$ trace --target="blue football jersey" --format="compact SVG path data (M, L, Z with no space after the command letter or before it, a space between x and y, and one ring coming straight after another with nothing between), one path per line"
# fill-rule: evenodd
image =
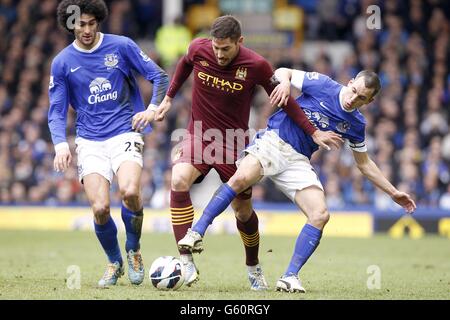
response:
M293 70L291 82L293 86L299 89L302 93L296 100L310 121L319 129L325 131L333 131L341 135L344 139L348 139L350 147L357 152L363 152L367 151L365 143L365 130L366 122L364 117L357 109L350 111L346 111L341 104L341 90L343 86L325 75L315 72L306 72L297 70ZM308 135L290 119L291 118L281 109L269 118L267 130L276 130L281 139L287 142L298 152L310 158L313 152L317 150L318 146L309 135Z
M71 105L76 112L76 136L91 140L101 141L123 133L132 131L131 125L133 114L145 110L144 104L133 71L137 72L153 83L153 95L150 103L157 105L161 103L168 86L168 75L146 55L132 40L127 37L100 33L100 39L97 45L90 50L84 50L73 43L61 51L52 61L49 89L49 95L50 105L48 115L48 123L54 145L66 141L66 125L68 106ZM144 132L149 133L152 129L148 127Z

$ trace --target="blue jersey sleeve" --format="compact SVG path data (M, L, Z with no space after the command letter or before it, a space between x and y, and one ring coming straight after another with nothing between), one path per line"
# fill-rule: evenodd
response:
M151 101L151 104L158 105L162 102L167 90L169 82L167 73L163 70L142 51L134 41L128 38L127 39L127 43L124 55L132 68L143 76L148 80L153 83L153 93Z
M292 86L293 86L302 92L312 96L317 96L317 94L321 92L324 85L330 78L328 76L321 74L317 72L307 72L299 70L293 70L292 75L291 82Z
M350 148L354 151L359 152L367 152L367 147L365 141L365 126L361 126L356 129L352 133L348 138Z
M49 101L50 103L48 115L48 124L54 146L55 145L66 141L66 130L67 114L69 103L69 97L67 83L64 74L63 65L55 59L52 63L49 85Z

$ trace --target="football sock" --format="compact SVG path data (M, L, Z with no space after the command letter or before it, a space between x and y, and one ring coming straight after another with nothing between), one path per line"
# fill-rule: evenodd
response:
M136 212L134 212L125 207L123 203L122 204L121 213L123 221L125 225L126 235L126 241L125 248L127 253L131 250L136 251L140 249L140 241L143 219L143 209Z
M236 224L241 236L242 240L244 244L246 255L246 266L256 266L258 263L259 239L258 222L258 218L255 212L253 211L250 217L246 222L242 222L236 219Z
M197 232L203 236L205 233L208 227L217 216L225 210L236 196L236 192L227 184L222 184L214 194L213 198L210 200L198 222L194 225L193 230Z
M294 252L287 270L286 269L285 275L293 274L297 275L302 267L313 253L319 244L322 235L322 231L309 224L305 224L298 237L296 241Z
M181 254L180 257L180 261L184 264L186 264L190 262L193 262L193 258L192 254Z
M121 255L120 249L117 238L117 228L111 216L106 223L102 225L100 225L94 222L94 227L96 235L102 246L109 260L109 262L113 263L117 261L122 265L123 261Z
M170 208L171 214L172 226L174 233L175 238L177 243L186 235L187 231L192 225L194 218L194 211L191 200L189 191L184 192L180 192L171 190L170 199ZM179 250L179 254L189 254L189 250Z

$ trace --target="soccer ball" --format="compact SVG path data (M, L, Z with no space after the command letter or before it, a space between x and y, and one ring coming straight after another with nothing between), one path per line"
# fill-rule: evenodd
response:
M149 277L151 282L155 288L162 290L176 290L180 288L183 284L185 280L184 275L184 266L180 260L172 256L163 256L156 259L152 264L149 271Z

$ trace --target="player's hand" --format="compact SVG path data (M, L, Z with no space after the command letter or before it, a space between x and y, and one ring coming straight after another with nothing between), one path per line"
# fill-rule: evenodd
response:
M392 195L391 198L398 204L404 208L406 212L410 214L414 212L416 208L416 205L414 201L410 196L410 195L404 192L398 191Z
M136 131L137 132L142 132L149 123L154 120L155 116L155 111L148 109L146 110L138 113L133 116L132 123L132 129Z
M313 139L315 143L329 151L331 150L331 149L330 145L336 147L336 149L340 149L339 148L344 141L339 134L336 133L332 131L326 131L316 130L312 135L312 139Z
M55 157L54 160L54 170L57 172L64 172L68 169L72 159L71 153L69 149L70 148L65 147L56 151Z
M287 104L290 94L290 82L288 81L286 82L282 82L275 87L270 96L270 104L273 106L282 106Z
M172 98L165 96L165 97L159 107L156 112L155 119L156 121L160 121L164 120L164 118L167 112L170 110L172 102Z

